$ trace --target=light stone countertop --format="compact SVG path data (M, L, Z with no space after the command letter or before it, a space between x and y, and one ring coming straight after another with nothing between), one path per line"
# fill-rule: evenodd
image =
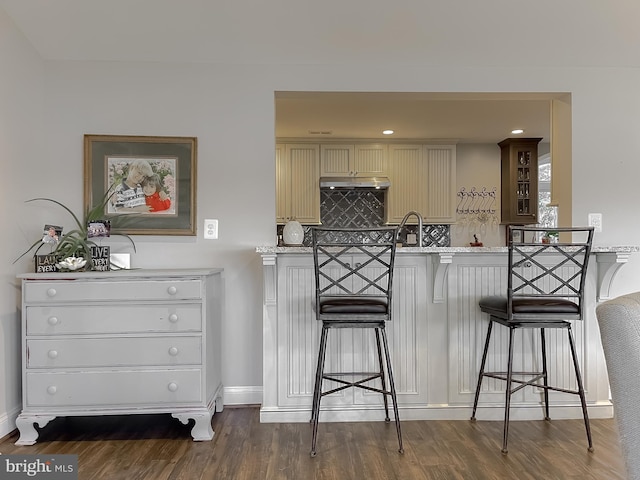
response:
M465 253L506 253L509 249L505 246L500 247L401 247L397 249L397 254L422 253L428 254ZM293 254L312 253L312 247L298 246L286 246L282 247L276 246L258 246L255 253L264 254ZM610 246L604 246L594 245L592 248L592 253L631 253L640 252L640 246L636 245Z

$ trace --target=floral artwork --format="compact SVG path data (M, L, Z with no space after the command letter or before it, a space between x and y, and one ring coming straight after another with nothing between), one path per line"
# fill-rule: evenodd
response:
M102 208L98 219L111 220L111 235L196 235L197 137L110 135L85 135L84 137L84 164L85 180L84 201L86 210L101 202Z
M112 198L107 207L107 213L129 213L163 215L175 215L177 210L176 173L178 159L174 157L131 157L109 156L106 160L106 167L107 183L113 190Z

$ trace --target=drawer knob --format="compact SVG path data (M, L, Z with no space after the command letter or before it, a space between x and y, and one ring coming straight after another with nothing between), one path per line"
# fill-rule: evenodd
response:
M58 352L55 350L50 350L48 353L48 357L52 359L54 359L58 357Z
M59 319L57 317L53 316L48 318L48 323L53 326L58 324L59 323Z
M168 351L171 356L175 356L178 355L179 351L177 347L170 347Z
M47 388L47 393L51 395L55 395L57 392L57 387L52 385L48 387Z
M176 383L172 382L168 384L168 390L172 392L176 392L178 389L178 385Z
M178 320L178 315L174 313L169 315L169 321L173 323L176 323Z
M167 288L167 292L171 295L175 295L177 292L177 288L175 286L171 286Z
M49 288L46 293L47 293L47 296L52 297L54 297L57 293L56 289L54 288Z

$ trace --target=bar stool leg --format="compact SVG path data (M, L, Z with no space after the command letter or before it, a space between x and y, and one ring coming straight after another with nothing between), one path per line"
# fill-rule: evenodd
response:
M588 451L593 453L594 449L593 446L589 419L587 409L585 394L576 351L574 339L570 324L567 329L568 333L574 367L575 371L579 397L580 397L588 443Z
M482 383L484 375L486 361L493 325L494 323L491 319L489 322L481 363L479 372L477 385L472 412L471 421L476 421L476 416L475 418Z
M398 439L399 447L398 451L403 454L404 453L401 429L399 415L395 386L392 369L387 337L385 327L380 328L384 349L387 369L388 373L390 389L395 420Z
M540 331L541 343L542 363L543 385L548 388L548 373L547 365L546 344L545 329L541 327ZM550 420L549 403L549 392L547 388L544 388L544 404L545 420Z
M504 424L502 453L507 455L508 451L507 445L508 439L509 422L510 410L510 404L512 387L513 365L513 352L514 328L510 326L509 329L508 362L507 368L506 387L505 410Z
M316 450L317 434L319 418L320 403L322 394L322 384L327 342L328 330L327 326L323 325L321 336L316 373L312 407L312 414L311 418L312 426L312 444L310 454L314 458L316 455Z
M379 329L375 327L375 335L377 350L378 358L379 372L381 380L381 385L383 392L387 391L386 384L384 368L382 352ZM390 422L388 403L387 394L383 393L383 398L385 410L385 422Z

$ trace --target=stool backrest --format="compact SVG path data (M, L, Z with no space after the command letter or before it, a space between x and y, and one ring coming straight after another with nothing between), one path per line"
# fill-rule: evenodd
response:
M390 320L393 272L396 251L397 227L382 227L351 229L319 227L311 228L312 235L316 288L316 308L326 299L344 298L346 302L357 297L386 301L388 321Z
M560 235L556 242L542 243L542 237L551 229L542 227L527 227L510 225L507 232L508 238L508 312L513 313L513 301L517 299L564 299L572 301L578 306L579 314L569 315L567 319L582 319L583 303L585 279L592 246L594 227L559 227L552 229Z

